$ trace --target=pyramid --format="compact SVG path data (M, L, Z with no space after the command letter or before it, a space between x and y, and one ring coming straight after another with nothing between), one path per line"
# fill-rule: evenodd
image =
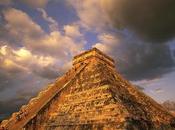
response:
M115 68L114 60L97 49L95 48L84 52L74 57L73 62L73 67L63 76L58 78L54 83L49 85L46 89L40 92L36 98L31 99L27 105L22 106L19 112L13 113L11 117L7 120L4 120L1 124L1 128L11 130L175 130L175 117L159 104L132 85L119 74Z

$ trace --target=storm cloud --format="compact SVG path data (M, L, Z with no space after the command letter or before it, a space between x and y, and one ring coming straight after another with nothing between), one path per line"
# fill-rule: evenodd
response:
M119 52L118 57L120 58L116 58L116 60L118 64L117 66L123 75L128 79L133 80L150 79L159 78L164 74L171 71L171 70L174 65L173 61L171 57L169 47L165 44L150 44L144 43L135 42L128 44L129 43L125 43L120 46L121 49L117 48L113 50L113 53L116 54L115 52L117 51Z
M10 117L11 113L19 111L19 109L22 105L27 104L27 103L31 97L37 96L36 95L36 93L21 93L20 91L20 95L12 99L9 99L4 101L0 100L1 111L0 112L0 121L1 121L5 118Z
M153 79L157 77L160 77L169 72L174 65L171 53L172 53L167 42L173 38L175 34L175 27L174 22L175 18L174 13L175 8L171 7L175 5L173 0L164 1L162 0L135 0L131 1L127 0L83 0L85 1L77 0L67 1L73 6L76 11L78 16L80 19L80 23L89 28L98 34L98 41L93 45L101 50L106 53L112 56L116 61L116 65L118 69L126 78L130 80ZM171 5L169 8L169 3Z
M171 70L174 65L174 64L169 47L167 44L157 44L144 42L140 40L133 36L129 36L118 34L116 37L116 34L110 35L112 34L102 34L104 35L99 35L99 43L96 43L94 46L98 48L111 56L115 59L116 63L116 67L122 75L124 75L126 79L133 80L139 80L146 79L151 80L149 79L159 78L165 74L171 71Z
M175 32L175 5L175 1L173 0L131 0L133 1L127 0L110 0L104 2L108 4L104 4L105 8L107 11L112 21L112 23L117 29L121 28L125 28L129 29L137 34L138 36L143 38L144 40L159 43L165 42L174 38Z

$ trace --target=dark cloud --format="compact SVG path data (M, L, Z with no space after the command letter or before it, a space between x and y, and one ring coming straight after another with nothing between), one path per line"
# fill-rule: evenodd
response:
M174 65L171 57L170 54L169 48L165 45L149 45L152 47L147 50L148 49L144 48L144 45L139 45L135 44L135 45L129 48L128 47L128 52L126 52L126 54L124 58L127 58L127 63L124 61L120 61L118 66L121 71L125 76L131 80L151 79L158 78L156 77L160 77L164 74L171 71L171 67ZM126 49L125 51L127 51ZM150 52L147 52L148 51Z
M108 9L108 12L110 16L115 27L120 28L127 28L135 32L141 37L145 40L151 41L152 42L156 42L161 43L159 42L164 42L173 38L175 34L175 14L175 1L173 0L131 0L133 1L127 0L114 0L111 4Z
M24 77L25 77L26 73L21 75L10 73L6 72L2 70L0 70L0 121L4 119L6 119L14 112L18 111L21 106L27 103L29 99L35 95L36 95L37 90L33 88L28 89L26 86L24 88L23 86L28 84L28 82L24 81L25 80L21 78ZM31 81L31 85L34 86L32 79ZM11 92L7 91L9 92L5 91L9 89ZM15 95L14 96L15 92L17 95ZM5 98L9 97L8 98L8 99ZM12 95L11 97L11 93L13 96ZM4 94L4 98L3 96Z
M7 118L14 112L20 111L19 110L19 109L22 105L26 104L28 100L25 98L16 98L12 99L4 101L0 101L0 121Z
M47 80L36 75L32 74L23 73L17 74L8 73L4 71L0 70L0 120L6 119L7 118L14 112L18 111L20 107L28 102L31 98L31 97L35 97L39 91L40 91L45 87L46 87L49 82L51 82L51 80Z
M122 37L120 40L121 44L117 44L114 46L110 47L110 51L107 53L110 54L116 61L116 66L117 68L127 79L132 80L152 79L160 77L164 74L170 72L172 67L174 66L174 62L171 56L171 53L168 45L166 44L155 44L147 43L137 40L134 38L126 38Z
M51 66L47 66L42 68L37 68L33 70L34 73L44 78L50 79L54 79L58 77L60 74L61 73L63 72L58 73L60 72L56 71L56 68L52 68Z
M116 43L111 45L107 43L107 41L103 42L99 41L105 45L100 47L106 49L108 54L112 55L116 61L117 65L116 65L119 70L127 79L132 80L152 79L160 77L166 73L170 72L174 64L172 53L169 48L168 42L173 40L175 33L175 0L131 0L133 1L125 0L111 0L109 1L105 1L104 7L109 15L111 19L111 25L113 25L116 30L114 36L117 38Z
M11 80L11 77L9 76L1 70L0 71L0 91L2 91L7 88L7 86L13 85L10 83L9 84L9 80Z
M23 77L24 73L23 74L21 73L14 73L10 72L10 73L5 70L1 69L0 70L0 92L2 92L7 89L13 86L17 87L15 85L18 81L17 80L21 79L21 74Z
M4 40L6 36L7 38L7 35L6 35L8 31L5 29L1 22L0 23L0 37L2 41L2 37Z
M26 77L25 76L26 74L21 75L17 75L7 76L5 80L8 79L8 84L4 84L4 87L5 88L0 88L1 89L0 94L0 121L4 119L6 119L14 112L19 111L20 107L23 105L27 104L30 99L37 96L38 92L42 91L45 87L46 89L48 83L52 81L48 80L45 80L41 78L36 77L35 75L31 75L31 74ZM2 75L2 77L0 72L0 83L2 83L3 85L3 77L5 74ZM9 92L5 91L9 88L10 88L11 92L7 91ZM14 96L9 97L7 96L11 94ZM39 82L36 82L37 81Z

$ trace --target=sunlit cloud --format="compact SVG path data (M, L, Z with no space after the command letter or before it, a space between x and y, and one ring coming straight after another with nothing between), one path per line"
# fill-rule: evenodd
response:
M117 48L118 45L121 44L120 38L108 33L109 34L99 34L98 37L99 43L96 43L92 46L95 47L96 47L101 50L105 52L106 53L110 54L111 49L113 48Z
M76 11L78 16L80 19L79 24L85 28L90 30L97 31L103 30L110 27L109 17L108 17L103 8L102 3L103 0L82 0L84 1L78 0L67 0L68 3L73 6Z
M80 33L79 26L75 25L65 25L64 27L65 35L75 38L80 37L83 35Z
M15 50L7 46L2 46L0 49L1 58L1 62L2 64L0 66L4 69L11 71L13 70L17 70L22 71L22 70L31 71L32 68L40 68L48 66L50 66L54 65L55 61L56 60L51 57L46 57L38 55L35 55L30 52L30 51L25 48L21 48L17 50Z
M38 53L50 56L55 57L59 60L66 61L67 57L68 59L72 56L76 54L82 50L83 49L84 41L78 41L69 35L80 37L81 35L77 28L69 25L66 26L71 28L65 30L65 35L60 32L58 31L60 30L52 30L49 34L47 33L36 23L24 12L13 8L14 9L8 9L8 10L4 12L4 16L7 23L4 27L9 30L9 33L14 40L15 38L18 42L16 44L22 45L23 46L32 52ZM49 19L50 23L48 24L53 27L57 26L56 21L55 21L44 12L43 11L45 19ZM13 15L17 17L17 19L13 19ZM10 43L10 44L14 44L14 43Z

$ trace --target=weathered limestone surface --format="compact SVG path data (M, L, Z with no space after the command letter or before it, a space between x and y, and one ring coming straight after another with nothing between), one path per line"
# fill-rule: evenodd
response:
M43 92L41 92L37 98L29 103L26 108L21 109L22 113L19 112L7 121L4 121L2 125L7 128L13 130L12 128L18 129L33 130L175 130L175 117L166 110L152 99L143 93L138 90L128 82L121 77L115 69L114 62L111 58L107 56L95 48L74 57L73 63L73 68L60 79L56 81L53 85L49 86L48 89ZM39 111L30 111L35 108ZM27 109L33 104L32 109ZM33 112L32 116L30 118L30 112ZM17 118L19 114L21 116L18 120ZM9 120L13 121L11 126ZM38 105L42 103L41 102L46 104L42 105ZM41 97L44 95L45 99ZM27 122L23 123L25 119ZM50 94L53 96L47 96Z

